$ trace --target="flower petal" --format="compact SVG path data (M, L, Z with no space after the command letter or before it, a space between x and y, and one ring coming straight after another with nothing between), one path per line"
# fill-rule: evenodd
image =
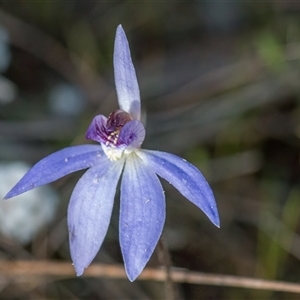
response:
M54 181L64 176L76 171L91 167L97 164L101 164L107 160L100 145L81 145L65 148L54 153L44 158L34 165L24 176L12 189L4 198L8 199L23 193L37 187Z
M143 125L140 121L135 120L131 121L130 121L124 125L124 126L121 130L119 135L118 144L130 146L132 148L139 148L143 142L145 138L145 129Z
M91 140L93 140L100 143L105 143L106 135L105 137L107 119L105 116L101 115L98 115L93 118L93 119L86 132L86 136L85 134L86 139Z
M114 51L114 69L115 81L118 99L119 107L130 114L134 119L139 120L140 118L140 95L138 83L134 67L131 58L130 51L127 39L124 31L121 25L118 25L116 33Z
M197 206L204 212L214 225L218 227L220 226L220 222L217 208L213 193L208 183L198 169L190 163L179 157L168 153L157 151L144 150L137 153L143 160L154 172L174 186L180 193Z
M165 219L165 199L162 187L156 174L149 169L137 155L133 154L127 158L122 179L121 188L120 219L119 229L120 233L120 243L126 271L128 277L132 282L141 273L153 252L162 232Z
M96 166L88 170L81 178L78 182L72 194L68 209L68 221L70 248L71 255L77 275L78 276L82 275L85 268L87 268L97 254L104 239L109 225L112 211L117 184L124 164L124 160L113 163L108 160L102 165Z

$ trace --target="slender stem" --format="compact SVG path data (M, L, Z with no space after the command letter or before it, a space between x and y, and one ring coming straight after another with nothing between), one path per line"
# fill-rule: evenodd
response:
M171 266L172 268L171 257L168 248L165 242L162 238L160 238L157 249L158 257L158 258L160 262L164 267L166 276L165 281L165 289L166 299L169 300L176 300L176 296L174 284L171 275Z

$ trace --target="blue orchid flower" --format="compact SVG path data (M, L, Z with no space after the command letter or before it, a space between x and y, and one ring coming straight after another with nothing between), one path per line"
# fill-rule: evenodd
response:
M114 66L115 82L120 109L113 112L107 118L101 114L94 118L86 133L86 138L100 143L100 145L82 145L69 147L56 152L43 159L33 166L5 197L6 200L34 188L51 182L73 172L88 168L76 185L70 199L67 216L71 257L78 276L83 274L85 268L89 266L99 250L107 232L111 217L116 190L118 182L121 177L120 209L119 232L121 249L128 278L132 281L141 273L151 256L161 235L165 220L165 195L158 176L162 177L176 188L179 192L203 211L214 225L219 226L219 218L216 204L212 191L207 182L197 168L182 158L165 152L145 150L141 148L145 135L145 129L140 120L141 113L139 88L135 71L131 58L128 42L123 28L120 24L117 29L114 48Z

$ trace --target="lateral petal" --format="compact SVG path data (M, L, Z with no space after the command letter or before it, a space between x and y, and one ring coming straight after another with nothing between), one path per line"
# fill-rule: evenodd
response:
M165 196L160 181L154 172L144 164L142 160L133 153L126 161L122 179L121 188L120 219L119 227L120 235L120 243L127 275L130 281L134 281L144 268L151 256L162 232L165 219Z
M124 164L124 159L114 163L108 160L102 166L98 165L88 170L81 178L78 182L72 194L68 209L68 221L69 237L71 257L78 277L83 274L85 268L87 268L94 258L99 250L105 237L110 221L117 184Z
M124 30L120 24L117 28L115 40L114 51L114 67L115 83L118 97L119 107L130 114L134 119L139 120L140 118L140 95L138 83L135 70L131 58L130 51L127 39Z
M105 116L101 115L98 115L93 118L93 119L87 130L85 135L86 139L91 140L93 140L100 143L105 143L106 139L106 127L107 119Z
M180 193L197 206L205 213L212 223L218 227L220 226L220 222L217 207L213 193L208 183L201 173L195 166L183 159L175 155L168 153L157 151L144 150L136 152L143 160L154 172L174 186Z
M119 135L118 144L123 145L129 146L132 148L139 148L143 142L145 138L145 130L144 126L141 122L136 120L132 120L125 124L123 128L121 130Z
M65 148L54 153L44 158L34 165L12 189L5 197L4 199L8 199L23 193L37 187L54 181L64 176L76 171L91 167L97 164L101 164L107 160L107 158L100 145L80 145Z

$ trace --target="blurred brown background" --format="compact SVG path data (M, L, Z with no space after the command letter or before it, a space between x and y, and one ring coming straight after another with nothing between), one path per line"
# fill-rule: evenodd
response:
M166 183L167 219L163 236L170 250L174 267L189 269L194 271L300 282L300 239L299 235L300 193L299 185L300 117L300 8L299 2L277 1L263 2L237 1L62 1L0 1L0 193L2 197L26 170L26 164L31 165L46 155L69 145L85 143L84 133L93 116L100 113L107 115L117 107L112 64L113 44L116 26L122 24L128 38L140 85L144 122L147 128L147 137L143 148L169 151L184 157L199 167L212 186L217 200L221 221L221 229L215 228L203 214ZM0 208L0 260L49 260L70 261L65 216L70 194L81 172L58 181L21 202L12 199L9 207ZM160 283L83 277L64 279L56 278L20 281L7 278L2 274L0 278L0 299L164 299L164 286ZM266 292L228 287L178 284L180 299L298 299L298 295L276 292ZM118 239L118 195L108 235L95 261L110 264L122 262ZM148 266L159 267L158 254L154 254ZM21 203L25 208L18 214Z

